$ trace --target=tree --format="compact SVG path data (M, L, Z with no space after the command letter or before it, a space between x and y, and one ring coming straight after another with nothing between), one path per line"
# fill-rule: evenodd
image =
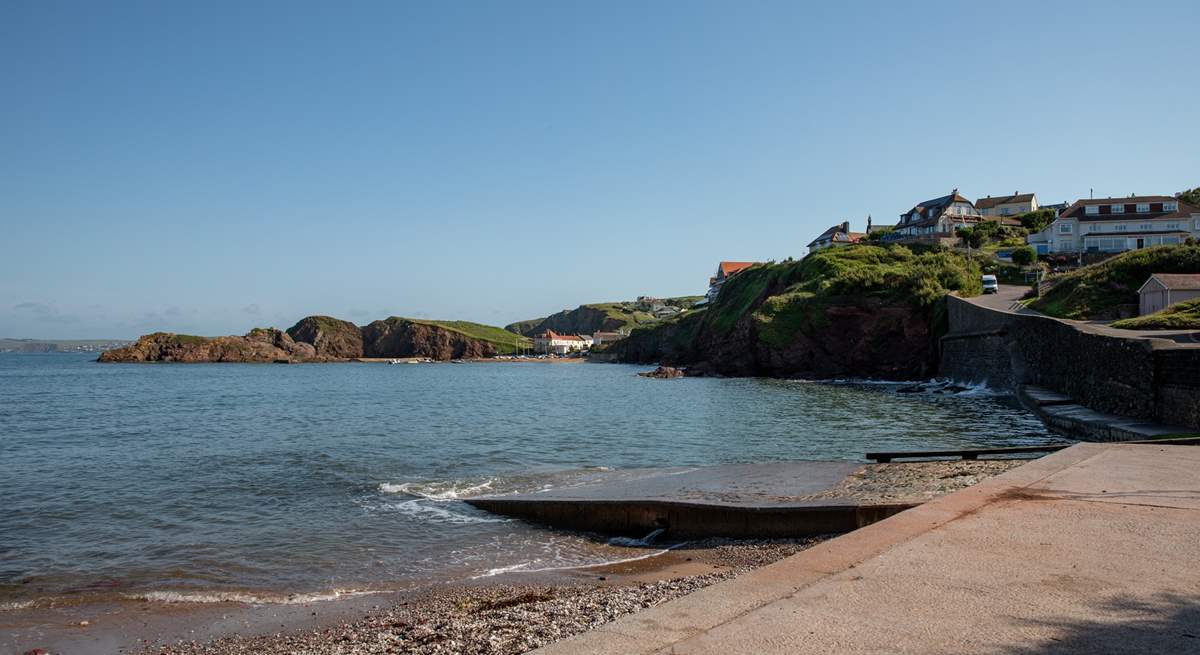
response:
M1016 264L1024 266L1033 263L1036 259L1036 253L1030 246L1025 246L1013 250L1011 254L1012 261Z
M1040 209L1035 211L1022 214L1015 217L1022 223L1022 225L1032 233L1041 231L1055 219L1057 213L1052 209Z
M1196 207L1200 207L1200 187L1190 189L1181 192L1175 195L1180 201Z

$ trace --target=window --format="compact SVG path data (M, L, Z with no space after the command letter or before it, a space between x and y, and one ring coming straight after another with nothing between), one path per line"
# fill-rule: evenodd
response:
M1067 223L1062 223L1059 227L1059 232L1063 234L1069 234L1072 232L1072 228L1071 224Z
M1115 231L1122 232L1127 231L1127 225L1123 224L1114 225Z
M1148 224L1144 223L1140 225L1140 230L1145 231L1152 231L1153 229L1153 224Z
M1166 229L1169 230L1176 230L1180 229L1180 223L1176 222L1172 222L1174 223L1167 223L1166 225Z
M1150 207L1149 203L1138 203L1136 209L1137 213L1147 213L1150 211Z
M1099 214L1099 205L1087 205L1085 208L1085 213L1090 215L1094 215Z
M1179 242L1179 237L1173 236L1163 236L1162 241L1163 245L1177 245Z
M1123 204L1115 204L1110 206L1110 212L1114 214L1123 214L1125 208Z
M1163 202L1163 210L1167 212L1176 211L1178 210L1178 203L1174 201Z

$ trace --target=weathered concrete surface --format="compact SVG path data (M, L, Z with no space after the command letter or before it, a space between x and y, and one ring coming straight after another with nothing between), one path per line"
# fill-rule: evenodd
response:
M1179 653L1200 651L1200 523L1200 448L1189 446L1079 444L745 575L617 621L602 628L537 651L543 655L667 653L938 653L953 654L1044 653Z
M845 500L815 499L811 497L833 488L864 465L850 462L783 462L705 467L657 469L636 469L599 474L591 481L542 493L473 497L464 501L480 509L563 528L640 536L661 528L668 537L722 536L733 537L799 537L850 531L915 506L920 502L863 503Z

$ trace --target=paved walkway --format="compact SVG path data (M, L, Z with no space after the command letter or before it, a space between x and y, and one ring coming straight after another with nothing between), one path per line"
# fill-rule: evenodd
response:
M1200 462L1200 446L1081 444L822 544L783 561L620 620L589 633L540 650L543 655L642 653L956 653L1200 653Z
M1190 330L1132 330L1112 328L1105 321L1081 321L1065 319L1058 319L1097 333L1120 337L1164 339L1186 346L1200 346L1200 331ZM1000 285L997 293L965 298L968 302L997 311L1016 314L1043 315L1018 302L1029 289L1023 286Z

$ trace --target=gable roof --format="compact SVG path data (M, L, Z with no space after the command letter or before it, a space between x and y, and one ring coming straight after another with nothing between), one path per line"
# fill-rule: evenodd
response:
M1081 220L1102 220L1111 219L1128 220L1136 218L1188 218L1194 213L1200 213L1200 209L1191 206L1173 196L1133 196L1121 198L1078 199L1058 215L1063 218L1077 218ZM1121 214L1106 213L1105 208L1114 205L1121 205L1125 207L1125 212ZM1176 211L1164 211L1161 206L1163 202L1177 202ZM1150 211L1145 213L1136 212L1136 204L1150 204ZM1086 206L1099 206L1101 214L1086 214ZM1159 205L1157 211L1153 205Z
M718 277L728 277L754 265L758 262L723 261L719 263L718 272Z
M535 338L554 340L580 341L584 341L584 339L577 335L569 335L559 334L551 330L547 330L541 334L535 336Z
M909 210L900 215L902 219L915 211L922 215L922 219L929 219L925 215L925 210L935 210L933 217L935 218L939 216L944 208L956 202L964 202L975 206L971 201L958 193L958 189L954 189L951 194L919 203Z
M1169 274L1157 273L1151 275L1145 284L1143 284L1139 291L1152 281L1158 281L1165 289L1176 290L1200 290L1200 274Z
M1035 195L1034 193L1028 193L1026 194L1016 194L1005 196L989 197L978 199L973 203L977 209L989 209L1003 204L1022 203L1031 202Z

